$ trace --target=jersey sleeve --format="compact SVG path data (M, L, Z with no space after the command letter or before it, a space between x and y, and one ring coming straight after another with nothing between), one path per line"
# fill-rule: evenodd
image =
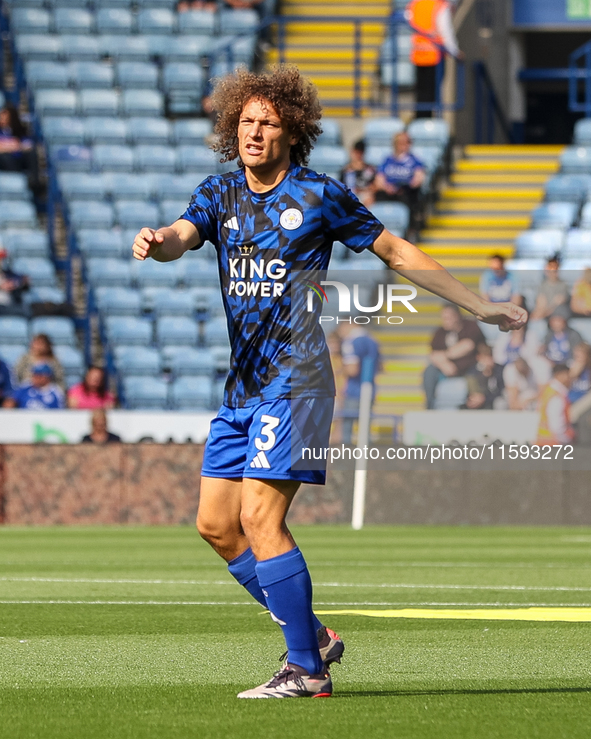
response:
M324 191L322 215L326 230L334 241L340 241L349 248L358 253L371 246L382 232L384 228L383 224L358 200L356 196L341 183L327 176Z
M193 224L198 230L200 238L200 244L194 248L199 248L207 241L217 244L217 226L216 197L215 188L212 177L208 177L196 188L191 198L189 205L180 219L186 220Z

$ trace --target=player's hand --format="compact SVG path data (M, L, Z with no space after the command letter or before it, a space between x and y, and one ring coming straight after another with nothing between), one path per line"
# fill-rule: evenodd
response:
M510 302L502 303L485 303L480 320L485 323L494 325L498 325L501 331L506 332L519 329L526 325L528 318L528 314L526 310Z
M145 227L135 236L132 249L134 258L143 261L154 254L154 253L163 242L165 238L163 234L153 229Z

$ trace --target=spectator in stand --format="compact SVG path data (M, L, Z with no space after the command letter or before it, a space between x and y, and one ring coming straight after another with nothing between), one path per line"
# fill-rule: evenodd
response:
M37 334L32 338L28 352L19 359L14 369L14 373L19 384L23 384L30 381L32 377L32 369L34 365L41 363L47 364L51 367L54 379L57 385L63 390L65 386L65 379L64 370L54 354L52 344L48 336L44 334Z
M557 256L553 256L548 259L545 269L545 278L540 287L537 294L534 309L531 315L531 320L545 319L549 317L558 306L569 305L570 297L568 286L559 276L559 260Z
M463 318L458 307L452 304L447 304L442 307L441 316L442 326L436 330L431 345L430 363L424 373L424 385L428 409L434 408L436 386L443 377L451 377L464 376L474 368L476 364L477 345L486 343L483 334L475 321Z
M542 348L543 355L553 364L564 363L569 364L573 358L573 348L583 342L581 335L574 329L568 327L568 318L570 315L570 310L567 305L561 305L553 312L548 321L548 330Z
M101 444L122 442L119 436L108 431L107 420L106 414L104 409L95 409L92 414L91 427L91 432L82 438L82 443L90 443Z
M211 12L216 12L218 5L217 0L181 0L176 7L178 13L182 13L193 10L205 10Z
M2 405L5 399L11 397L13 392L11 376L9 368L5 362L0 358L0 405Z
M490 257L488 269L483 272L480 281L480 293L483 298L491 302L514 302L518 305L521 305L521 297L518 293L515 278L505 268L505 258L499 254L495 254Z
M0 111L0 171L7 171L26 172L29 176L31 183L36 183L38 178L36 154L32 139L28 135L27 131L19 116L17 109L12 104L6 104Z
M370 207L374 200L374 182L376 175L376 168L366 162L364 158L366 146L364 140L359 140L352 146L350 154L350 161L341 172L340 179L358 198L366 207Z
M261 16L263 12L263 0L222 0L222 7L237 9L253 9L257 11Z
M568 394L571 383L569 368L566 364L558 363L553 368L551 381L542 391L539 404L540 418L537 445L551 445L572 443L575 435L570 419L569 412L570 404L568 400Z
M574 283L570 306L573 313L582 317L591 317L591 268L585 268L583 272L583 276Z
M114 407L115 403L115 396L108 390L107 383L107 377L104 369L97 366L90 366L86 372L82 382L72 387L68 392L68 407L73 408L89 410L102 409L110 409Z
M497 409L505 407L503 392L504 388L503 377L503 367L494 362L492 348L485 344L479 344L476 357L477 363L473 371L467 375L468 389L468 396L466 403L466 409Z
M570 403L574 403L591 391L591 347L585 343L580 343L574 347L572 352L573 356L572 362L570 366L571 384L568 397Z
M509 410L535 410L540 392L540 386L532 369L523 357L517 357L514 361L507 364L503 370L503 379L505 390L505 396L507 400Z
M61 409L65 407L65 400L63 391L54 381L52 366L46 363L38 363L31 368L31 381L21 386L14 391L11 397L4 402L4 407L9 407L33 410L48 409Z
M25 275L18 274L10 269L6 262L8 255L7 251L0 247L0 315L12 315L27 316L27 310L22 299L24 292L28 290L30 285L29 278Z

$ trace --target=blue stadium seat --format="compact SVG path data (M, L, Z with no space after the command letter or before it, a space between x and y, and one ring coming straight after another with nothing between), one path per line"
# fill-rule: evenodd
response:
M13 228L33 228L37 226L37 215L34 207L30 202L9 200L0 202L0 229Z
M106 333L109 341L113 346L124 345L148 346L152 344L153 328L152 321L142 317L120 316L107 316L105 320Z
M332 252L332 259L334 260L341 261L349 257L349 250L347 246L341 242L334 242Z
M208 347L224 347L229 346L229 342L227 322L225 318L219 317L221 318L215 318L205 323L204 330L204 334L205 342Z
M405 204L396 202L386 202L382 203L378 202L371 205L371 210L375 217L382 222L387 229L397 235L402 236L408 227L410 214L409 208Z
M569 326L573 329L579 332L586 344L591 344L591 318L572 318L569 322Z
M66 384L70 387L74 384L81 381L85 372L85 363L83 354L80 350L72 346L56 345L54 349L57 358L64 370L66 377Z
M14 230L7 230L2 233L2 241L12 258L21 257L33 257L50 258L50 250L49 239L47 231L23 229L18 229Z
M70 73L75 86L80 89L111 89L114 84L114 71L111 65L103 62L79 61L70 63Z
M112 259L98 257L100 258L89 258L86 263L87 272L90 284L95 288L104 287L131 287L131 276L130 263L129 259Z
M130 346L118 346L115 350L115 358L117 370L123 376L138 375L158 375L161 371L161 357L158 350L150 347Z
M176 151L175 147L143 144L139 145L135 148L135 169L140 172L148 172L170 174L176 172Z
M591 146L591 119L587 118L576 121L574 128L574 132L573 143L577 146Z
M136 410L139 409L162 410L167 409L168 386L166 382L162 380L141 375L137 377L131 376L126 377L123 382L125 402L127 408Z
M10 18L10 27L13 34L42 34L49 33L51 21L51 15L45 10L38 8L23 8L16 7L11 11Z
M176 410L207 410L212 408L213 384L211 378L201 377L182 376L172 382L170 389L170 403L172 408Z
M58 61L62 52L62 39L58 36L35 34L27 34L25 35L17 35L15 39L16 48L20 57L25 61Z
M58 177L58 181L61 192L67 201L79 200L104 200L107 194L106 183L101 175L87 173L69 172L61 172Z
M76 115L78 106L78 99L76 93L71 90L65 90L49 89L47 90L38 90L35 94L34 104L36 113L41 116L72 116Z
M85 141L90 145L100 144L123 145L127 144L127 126L125 120L116 118L100 116L91 116L83 119L84 133Z
M176 29L176 19L175 15L171 10L164 8L141 9L138 14L138 32L141 34L173 34Z
M321 122L322 132L320 136L317 140L317 145L324 146L342 146L342 138L340 125L336 119L323 117Z
M212 378L215 371L215 362L213 356L209 350L205 349L196 349L183 347L182 351L175 352L171 357L170 364L170 368L175 377L187 376Z
M92 154L94 167L99 171L116 172L132 172L134 167L134 152L131 147L120 145L111 145L101 144L93 147Z
M437 383L435 394L435 409L452 409L459 408L466 401L468 394L468 386L466 378L462 377L446 377Z
M185 145L177 147L177 166L181 172L209 172L209 174L213 174L217 171L219 162L218 163L219 156L206 146L190 146Z
M155 118L139 117L141 118L130 118L127 125L130 142L134 144L167 145L171 138L171 124L167 119L159 117Z
M225 346L212 346L211 353L214 359L216 372L226 375L230 369L231 351L229 344ZM222 381L222 395L223 393L223 387L225 383L225 378ZM222 402L221 397L218 406Z
M215 22L216 20L215 14L204 10L193 10L179 14L178 19L178 25L179 33L194 36L204 35L205 36L214 36L216 32Z
M65 291L61 288L54 286L39 286L29 289L23 296L23 301L29 305L33 303L53 303L57 305L61 305L67 303Z
M135 280L140 288L151 287L167 287L171 288L176 286L178 279L176 264L164 263L149 259L142 262L134 260L132 271Z
M225 310L221 291L216 290L210 294L207 306L207 314L209 319L225 316Z
M591 147L586 147L579 146L575 147L567 147L564 151L560 158L561 167L561 171L566 174L591 174Z
M516 252L515 256L521 258L546 258L560 251L564 242L564 232L557 229L537 229L522 232L516 239Z
M158 292L154 295L153 306L153 311L157 317L166 316L192 316L195 309L193 295L187 290L170 289L172 290L163 290Z
M384 145L372 145L368 146L365 152L365 161L375 167L380 167L388 156L392 155L392 146Z
M441 163L444 150L438 146L421 146L412 144L411 151L424 166L427 173L431 173L435 172Z
M578 204L570 202L550 202L542 205L534 209L532 213L532 228L553 228L568 229L574 224L578 210Z
M96 16L96 24L97 32L101 34L109 34L126 35L132 33L134 29L134 17L128 8L114 8L102 7L98 9Z
M167 200L160 203L161 221L164 225L170 225L180 218L186 210L189 202L184 200L174 201Z
M183 257L185 261L202 261L215 262L217 258L215 247L207 240L200 248L187 251Z
M157 319L156 324L156 341L159 346L174 345L181 345L196 346L198 339L198 325L193 319L187 316L165 316Z
M95 300L100 312L104 316L132 316L137 317L141 315L141 301L139 291L130 288L118 287L102 287L95 290Z
M63 172L86 172L90 171L92 164L92 152L90 148L84 146L74 145L67 146L62 145L54 147L51 151L51 159L58 171Z
M115 221L115 218L112 205L104 202L95 202L94 201L74 201L69 203L68 208L68 218L69 222L74 229L108 229L112 227Z
M421 146L447 146L450 137L449 124L444 119L419 118L412 121L408 127L408 133L414 145Z
M102 55L102 51L98 37L79 34L81 35L61 35L62 55L67 61L99 61Z
M165 8L171 10L175 8L177 4L177 0L136 0L136 4L141 8Z
M249 66L253 63L257 39L256 34L244 36L223 35L213 40L213 48L218 54L220 59Z
M224 397L225 386L226 382L225 379L218 379L214 381L213 401L212 402L213 408L218 408L222 405ZM228 367L229 369L229 362Z
M203 93L204 76L201 67L197 64L185 62L172 62L165 65L163 76L163 87L168 96L168 106L171 114L185 114L198 113L201 109L201 100Z
M119 8L128 9L135 4L134 0L96 0L95 7L104 8Z
M45 140L50 146L57 145L83 145L85 142L84 120L76 117L45 117L42 121L42 126L43 136Z
M159 294L169 294L172 288L168 286L157 286L149 285L140 289L140 295L142 311L145 313L152 313L154 309L154 304Z
M394 62L388 58L387 46L382 46L382 59L380 79L382 85L389 86L395 84L401 87L413 87L416 83L416 68L409 60L401 58Z
M76 233L77 245L84 256L90 258L97 258L102 257L119 259L120 258L128 258L131 253L131 245L124 242L121 231L117 229L96 228L90 229L79 229Z
M577 229L572 229L567 234L564 248L561 255L566 259L582 257L587 257L591 258L591 230Z
M120 95L116 90L100 89L84 89L79 92L80 104L80 111L83 116L101 116L105 117L114 116L118 114L120 106Z
M364 138L368 146L388 146L391 150L393 137L404 130L405 126L401 119L394 117L388 118L378 118L366 120L364 126Z
M14 260L13 265L14 271L28 276L32 286L37 287L47 286L52 287L57 285L56 271L54 265L49 259L37 257L20 257Z
M215 43L213 37L203 36L194 37L188 36L170 36L166 45L162 50L162 58L167 62L181 61L195 62L195 60L208 54L213 50Z
M591 191L591 175L560 174L547 181L545 188L545 193L546 201L551 202L571 202L579 204L585 200Z
M46 334L54 345L60 345L74 347L77 345L77 340L73 320L69 318L58 316L44 316L33 318L30 323L30 331L31 335Z
M219 14L220 33L223 35L230 35L246 33L254 33L257 29L259 25L259 17L256 11L251 9L222 9Z
M133 89L123 90L122 97L122 114L129 116L140 116L155 117L164 115L164 99L162 93L156 90Z
M188 258L177 261L177 272L179 280L187 287L219 287L219 276L217 268L215 264L207 262L201 259L191 259Z
M310 157L310 167L315 170L322 173L326 173L338 179L341 170L347 163L349 158L347 152L343 147L337 146L330 146L318 145L312 151Z
M587 229L591 228L591 202L587 202L583 207L581 213L580 224L580 228Z
M101 53L110 57L117 62L149 62L152 55L152 51L150 47L150 42L147 37L141 36L104 35L100 37L100 41Z
M55 8L53 22L55 32L61 35L66 34L90 34L94 29L94 15L87 10L76 8Z
M208 137L211 136L213 127L209 119L182 119L173 122L174 140L179 145L203 145Z
M7 365L12 370L22 356L27 353L28 349L25 344L14 344L2 343L0 346L0 357ZM0 335L2 329L0 323Z
M0 342L4 345L24 345L28 343L29 333L27 319L14 316L0 316Z
M26 175L16 172L0 172L0 200L4 201L9 200L29 200L31 196L28 186Z
M147 62L127 61L120 61L117 66L117 77L120 86L125 89L154 89L158 87L158 68L155 64Z
M114 205L115 207L116 221L121 228L126 229L139 229L145 226L149 227L158 228L160 221L160 216L158 206L153 203L143 201L131 200L117 200Z
M195 188L199 183L193 174L187 174L185 175L164 175L156 179L156 193L158 200L174 200L179 201L184 200L187 205Z
M40 61L31 61L26 64L26 79L27 85L31 90L46 89L66 89L69 85L71 77L70 68L65 64L56 62Z
M114 200L148 200L152 192L152 184L149 178L137 174L113 173L107 173L105 177L107 184L107 189L111 194Z

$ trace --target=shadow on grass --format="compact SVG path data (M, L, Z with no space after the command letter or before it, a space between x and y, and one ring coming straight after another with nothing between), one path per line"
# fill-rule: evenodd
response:
M429 696L472 695L476 696L485 695L510 695L533 694L562 694L591 693L591 686L586 687L542 688L517 688L495 689L469 689L417 690L380 690L340 691L331 697L336 698L369 697L400 697Z

